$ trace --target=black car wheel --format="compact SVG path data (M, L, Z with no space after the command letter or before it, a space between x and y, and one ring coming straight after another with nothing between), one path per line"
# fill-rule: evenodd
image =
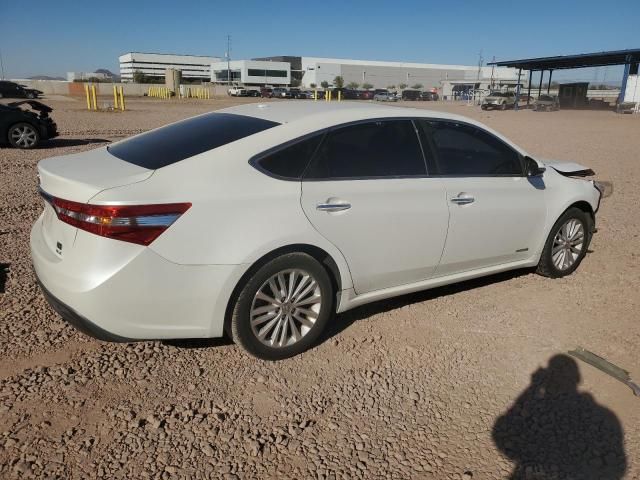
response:
M22 122L11 126L8 131L8 142L14 147L24 149L28 149L35 148L40 142L40 134L36 127L28 123Z

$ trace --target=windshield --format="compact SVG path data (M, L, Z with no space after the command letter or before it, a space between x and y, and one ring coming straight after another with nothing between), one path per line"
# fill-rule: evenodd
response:
M502 92L491 92L489 96L496 97L502 97L506 96L506 94Z
M180 161L193 156L219 147L278 125L278 123L253 117L224 113L210 113L181 121L120 142L108 147L108 151L113 155L122 160L149 169L157 169Z
M539 98L539 100L548 101L553 101L553 97L549 95L541 95Z

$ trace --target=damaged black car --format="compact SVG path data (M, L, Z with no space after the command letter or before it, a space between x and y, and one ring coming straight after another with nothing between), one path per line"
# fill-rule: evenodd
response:
M10 103L5 105L0 104L0 145L7 144L14 147L24 149L29 149L37 147L42 142L55 137L58 135L56 123L48 116L52 112L52 108L40 102L33 100L27 100Z

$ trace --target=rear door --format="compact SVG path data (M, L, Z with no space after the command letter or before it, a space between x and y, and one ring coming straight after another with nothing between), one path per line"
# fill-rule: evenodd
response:
M365 122L337 128L327 133L304 177L302 184L302 206L307 216L316 229L342 252L349 265L356 293L361 294L372 291L428 279L433 275L443 250L449 214L446 203L445 190L440 181L426 176L426 167L414 125L411 120L384 120Z
M543 182L525 176L520 154L496 136L478 127L466 123L440 120L420 120L418 124L425 145L430 145L433 154L427 157L432 160L430 167L440 178L446 193L450 216L447 241L437 275L441 276L528 259L535 251L546 217Z

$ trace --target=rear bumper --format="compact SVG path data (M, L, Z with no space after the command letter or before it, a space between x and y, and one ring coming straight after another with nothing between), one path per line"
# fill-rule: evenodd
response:
M64 319L79 330L101 340L120 342L144 340L221 337L224 332L224 322L227 304L233 290L248 265L182 265L170 262L148 247L142 247L96 236L79 230L73 245L65 245L62 255L56 254L43 234L41 217L34 225L31 235L31 253L34 270L47 300Z
M65 321L81 332L96 339L109 342L117 342L122 343L131 342L136 340L119 336L105 330L90 321L62 302L46 289L36 274L37 282L45 298L54 311L60 315Z

